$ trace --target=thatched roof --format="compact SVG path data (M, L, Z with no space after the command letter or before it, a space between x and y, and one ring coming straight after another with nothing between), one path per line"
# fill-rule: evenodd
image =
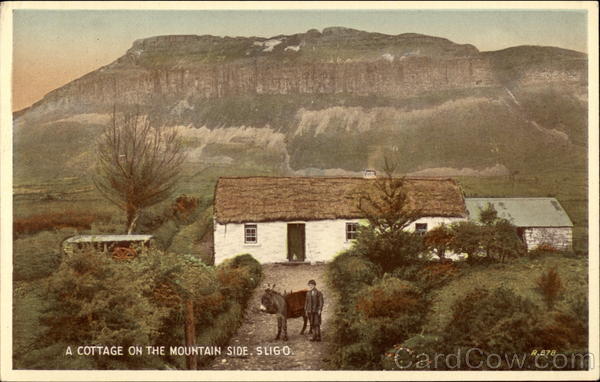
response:
M358 192L374 192L375 179L340 177L221 177L216 184L214 208L216 220L220 224L231 223L277 221L307 221L311 220L365 218L358 208L359 202ZM421 216L466 217L467 213L462 192L458 184L453 179L425 178L408 178L405 183L410 207L419 210Z

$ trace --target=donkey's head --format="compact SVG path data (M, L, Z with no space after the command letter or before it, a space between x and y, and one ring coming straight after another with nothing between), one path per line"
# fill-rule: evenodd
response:
M264 292L261 298L261 303L260 310L267 313L274 314L278 313L281 309L281 302L282 298L281 294L274 290L276 284L270 285L272 284L266 284Z

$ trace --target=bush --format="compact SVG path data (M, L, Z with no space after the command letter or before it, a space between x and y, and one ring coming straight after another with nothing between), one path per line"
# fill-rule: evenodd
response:
M347 251L338 255L328 264L327 273L328 279L333 287L339 291L341 302L343 304L350 299L365 286L371 285L378 275L379 271L378 267L365 257L356 253L351 251Z
M454 237L453 231L450 228L443 224L442 224L428 231L425 235L423 240L425 245L429 251L433 251L439 256L440 260L444 260L446 250L448 249Z
M176 236L179 230L179 226L172 220L168 220L162 224L159 228L152 232L152 233L158 244L161 249L166 249L170 247L173 242L174 237Z
M57 272L50 277L48 285L48 307L40 318L43 328L38 340L38 349L53 347L56 343L77 344L121 345L125 348L132 345L154 345L154 339L158 336L162 321L167 316L167 310L154 304L151 299L153 284L152 271L137 261L117 262L88 248L74 253L64 259ZM156 368L163 364L156 357L150 356L121 358L96 356L89 359L97 369L137 368ZM64 349L38 365L42 368L52 368L65 362Z
M13 241L13 277L15 281L27 280L29 281L46 277L50 275L58 269L62 258L62 253L61 244L64 239L76 233L73 229L61 229L63 230L52 232L48 231L35 234L31 236L17 239Z
M547 349L539 338L541 313L538 307L529 300L515 294L512 290L503 287L493 290L477 288L456 300L452 307L452 319L444 330L444 341L448 352L454 351L459 347L477 347L485 352L504 353L516 353L531 352L531 349L540 348Z
M542 273L536 281L536 283L538 290L542 295L544 301L549 309L552 309L559 295L563 288L561 280L559 275L555 268L552 268L543 273Z
M243 306L237 302L230 302L227 306L226 310L214 318L210 325L202 328L197 338L196 343L205 346L219 346L223 347L227 345L230 339L235 333L241 324L243 316ZM215 357L198 357L198 366L206 366Z
M451 229L453 234L453 238L450 243L449 247L456 253L465 253L468 255L467 262L472 263L476 262L480 257L482 242L482 228L479 224L469 221L461 221L451 225Z
M88 357L85 362L64 356L65 346L74 344L133 345L173 345L185 343L185 301L193 299L197 344L225 344L241 323L242 310L252 290L259 282L262 271L258 262L248 255L236 257L219 269L207 266L194 256L160 252L154 249L142 249L136 258L118 262L90 247L79 250L64 258L58 270L48 280L48 290L40 320L42 328L33 344L24 344L36 350L32 352L19 348L16 364L45 369L59 368L126 369L185 367L185 357L168 356L116 357ZM217 274L224 271L236 276L228 279L222 286ZM57 344L66 345L57 352ZM200 362L208 362L208 358L201 358ZM232 294L226 295L224 289ZM32 354L39 358L34 360Z
M345 305L338 313L334 331L334 338L338 347L333 356L334 363L344 369L381 369L385 351L394 344L400 343L415 333L419 331L427 310L427 302L423 297L422 292L412 283L389 276L377 281L371 286L366 286L358 292L355 304Z
M421 299L423 293L411 283L394 277L386 277L370 287L364 288L357 297L356 304L356 310L368 318L385 317L394 317L401 313L414 313L423 306Z
M420 288L426 291L429 291L436 288L440 288L452 280L460 276L460 269L453 263L432 263L424 266L417 272L417 282Z
M262 277L262 267L260 263L249 254L243 254L227 260L217 266L217 272L224 282L221 284L228 286L237 284L245 286L239 288L252 289L258 286ZM237 274L244 279L240 281L237 281L232 278Z

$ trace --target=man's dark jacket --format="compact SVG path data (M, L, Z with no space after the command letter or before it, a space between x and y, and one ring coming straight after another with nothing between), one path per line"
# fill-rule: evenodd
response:
M311 291L309 290L306 295L305 306L305 313L321 313L323 306L324 302L322 292L315 288Z

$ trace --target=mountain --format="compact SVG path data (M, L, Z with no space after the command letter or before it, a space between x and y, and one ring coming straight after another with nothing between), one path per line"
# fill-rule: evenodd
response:
M338 27L292 35L280 35L269 38L182 35L153 37L136 41L121 58L51 92L30 107L14 113L14 174L16 183L89 174L94 162L94 141L103 125L110 121L111 111L138 107L156 123L179 129L189 150L189 167L196 170L204 168L237 169L244 173L329 174L354 174L366 167L380 167L385 155L399 159L401 172L428 174L505 174L509 172L534 173L549 169L584 168L587 143L587 54L553 47L522 46L484 53L471 45L460 45L443 38L410 33L393 36Z

